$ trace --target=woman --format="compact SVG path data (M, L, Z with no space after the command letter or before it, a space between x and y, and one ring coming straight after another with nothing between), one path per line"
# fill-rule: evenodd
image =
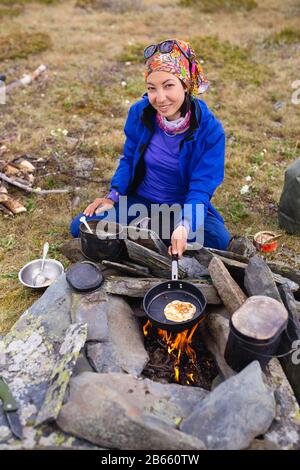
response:
M110 209L115 208L117 220L121 196L127 196L127 204L129 208L135 203L144 204L149 214L154 204L178 205L182 209L173 220L172 231L169 238L169 252L181 256L186 249L188 240L198 241L201 234L204 246L225 250L230 240L230 235L225 226L222 218L210 201L215 190L221 183L224 177L225 135L222 126L203 101L194 97L206 90L208 85L194 51L187 42L177 40L169 40L147 47L144 51L147 93L130 108L124 130L126 135L124 154L112 179L109 194L104 198L98 198L85 209L84 214L87 220L109 218ZM71 222L71 233L75 236L79 235L80 215ZM127 223L132 222L133 216L127 216Z

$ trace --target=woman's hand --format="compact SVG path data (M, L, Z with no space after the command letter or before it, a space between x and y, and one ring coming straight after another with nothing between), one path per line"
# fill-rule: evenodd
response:
M85 216L90 217L94 215L94 213L99 214L106 211L106 210L110 210L114 205L115 203L111 199L101 198L96 198L92 203L88 205L84 212L83 212Z
M173 231L171 239L171 245L168 250L169 255L176 254L180 257L182 256L187 247L188 232L185 226L181 225L180 225Z

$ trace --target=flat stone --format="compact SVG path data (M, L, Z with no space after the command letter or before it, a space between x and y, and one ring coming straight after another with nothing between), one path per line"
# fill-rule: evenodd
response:
M48 332L53 337L55 336L60 343L64 337L65 332L71 323L71 318L72 290L66 280L65 274L62 274L55 282L48 287L44 293L22 316L24 318L27 314L31 315L35 318L38 318L47 333Z
M231 240L227 248L227 251L235 253L244 256L250 257L256 254L256 249L251 240L243 236L234 236Z
M26 449L37 448L39 441L43 436L44 432L49 434L49 427L43 425L35 430L33 426L40 409L45 401L46 394L51 382L51 378L59 358L65 357L59 353L71 323L72 293L63 273L28 310L24 312L8 334L2 338L0 346L0 373L7 381L13 395L19 406L18 412L23 429L24 438L21 442L13 438L7 438L3 432L1 448L14 449ZM60 431L59 441L62 445L71 438ZM7 426L7 423L0 407L0 426ZM76 358L68 364L68 370L70 374ZM62 383L67 384L69 378L65 377Z
M224 356L230 330L229 325L229 314L223 305L219 307L210 307L206 322L207 328L201 330L201 335L206 347L213 355L224 378L229 378L237 373L226 363Z
M203 443L199 440L175 429L176 425L181 419L205 394L203 390L193 390L189 396L191 404L186 397L185 387L177 385L165 388L165 385L153 383L149 380L137 380L132 377L122 374L98 374L84 373L72 380L69 400L62 409L58 419L58 425L64 431L88 440L104 447L131 450L188 450L205 449Z
M164 384L153 381L147 378L137 378L129 374L119 373L101 373L95 374L87 373L83 373L72 380L71 387L82 390L90 384L101 386L109 386L112 390L116 390L133 405L135 405L146 413L152 414L158 418L163 420L172 427L177 427L180 421L188 416L198 404L202 400L207 396L209 392L199 387L191 387L175 384Z
M280 365L278 359L273 358L265 368L265 375L267 382L272 389L276 400L276 416L271 425L268 431L268 439L276 445L285 449L299 449L299 444L300 432L299 428L300 424L300 415L299 406L289 383ZM229 328L229 322L227 313L225 309L221 307L213 307L212 311L209 315L207 320L208 328L202 330L203 340L206 346L214 356L224 377L228 378L237 373L229 367L224 358L224 353L226 346L230 329Z
M89 362L94 370L99 373L119 372L123 372L122 365L118 363L114 353L114 348L110 342L99 342L94 344L92 343L87 345L87 357Z
M279 291L284 304L288 312L289 318L287 328L287 332L282 335L280 347L280 351L288 351L296 345L300 346L300 326L295 299L290 289L286 286L279 286ZM280 362L287 377L292 387L299 404L300 402L300 349L292 354L281 358L280 357Z
M217 387L198 405L190 416L181 423L180 428L183 432L191 434L204 442L208 450L237 450L247 448L255 437L265 433L270 426L275 416L275 400L271 389L264 383L261 369L258 362L254 361L238 374L228 379Z
M213 258L209 265L208 269L214 285L228 312L232 315L247 299L247 297L232 277L222 261L218 257L213 257Z
M39 425L44 422L51 421L56 419L60 410L69 381L72 374L73 368L77 360L80 351L85 343L87 335L87 324L72 324L68 329L64 340L58 352L56 362L51 375L48 388L43 405L42 406L37 417L35 425Z
M277 358L273 358L266 367L265 373L267 382L273 391L276 401L276 417L264 437L279 447L283 450L300 450L300 412L299 405L296 399L290 384L285 375L278 359Z
M254 255L249 261L248 265L245 270L244 284L246 289L249 296L259 295L263 295L271 297L280 302L281 302L281 298L274 280L273 275L270 269L264 260L258 255Z
M108 341L108 324L107 311L108 309L107 296L102 295L96 293L89 294L84 294L72 293L72 318L75 323L87 323L88 329L87 341Z
M108 320L108 336L107 341L103 341L96 344L88 345L88 357L98 372L126 372L136 376L140 375L149 359L148 353L146 351L144 345L144 339L139 325L128 303L122 297L109 295L107 316Z

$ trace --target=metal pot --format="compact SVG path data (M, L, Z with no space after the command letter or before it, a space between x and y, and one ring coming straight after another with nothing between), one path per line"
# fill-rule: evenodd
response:
M121 258L125 248L124 240L120 237L123 231L123 227L119 224L114 222L110 222L103 220L100 221L96 220L90 220L88 224L93 233L89 233L84 224L80 224L81 251L86 258L93 261L112 260L116 260Z

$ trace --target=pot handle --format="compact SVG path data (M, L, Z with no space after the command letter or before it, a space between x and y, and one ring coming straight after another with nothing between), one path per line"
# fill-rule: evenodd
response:
M172 254L172 280L178 280L178 254Z

